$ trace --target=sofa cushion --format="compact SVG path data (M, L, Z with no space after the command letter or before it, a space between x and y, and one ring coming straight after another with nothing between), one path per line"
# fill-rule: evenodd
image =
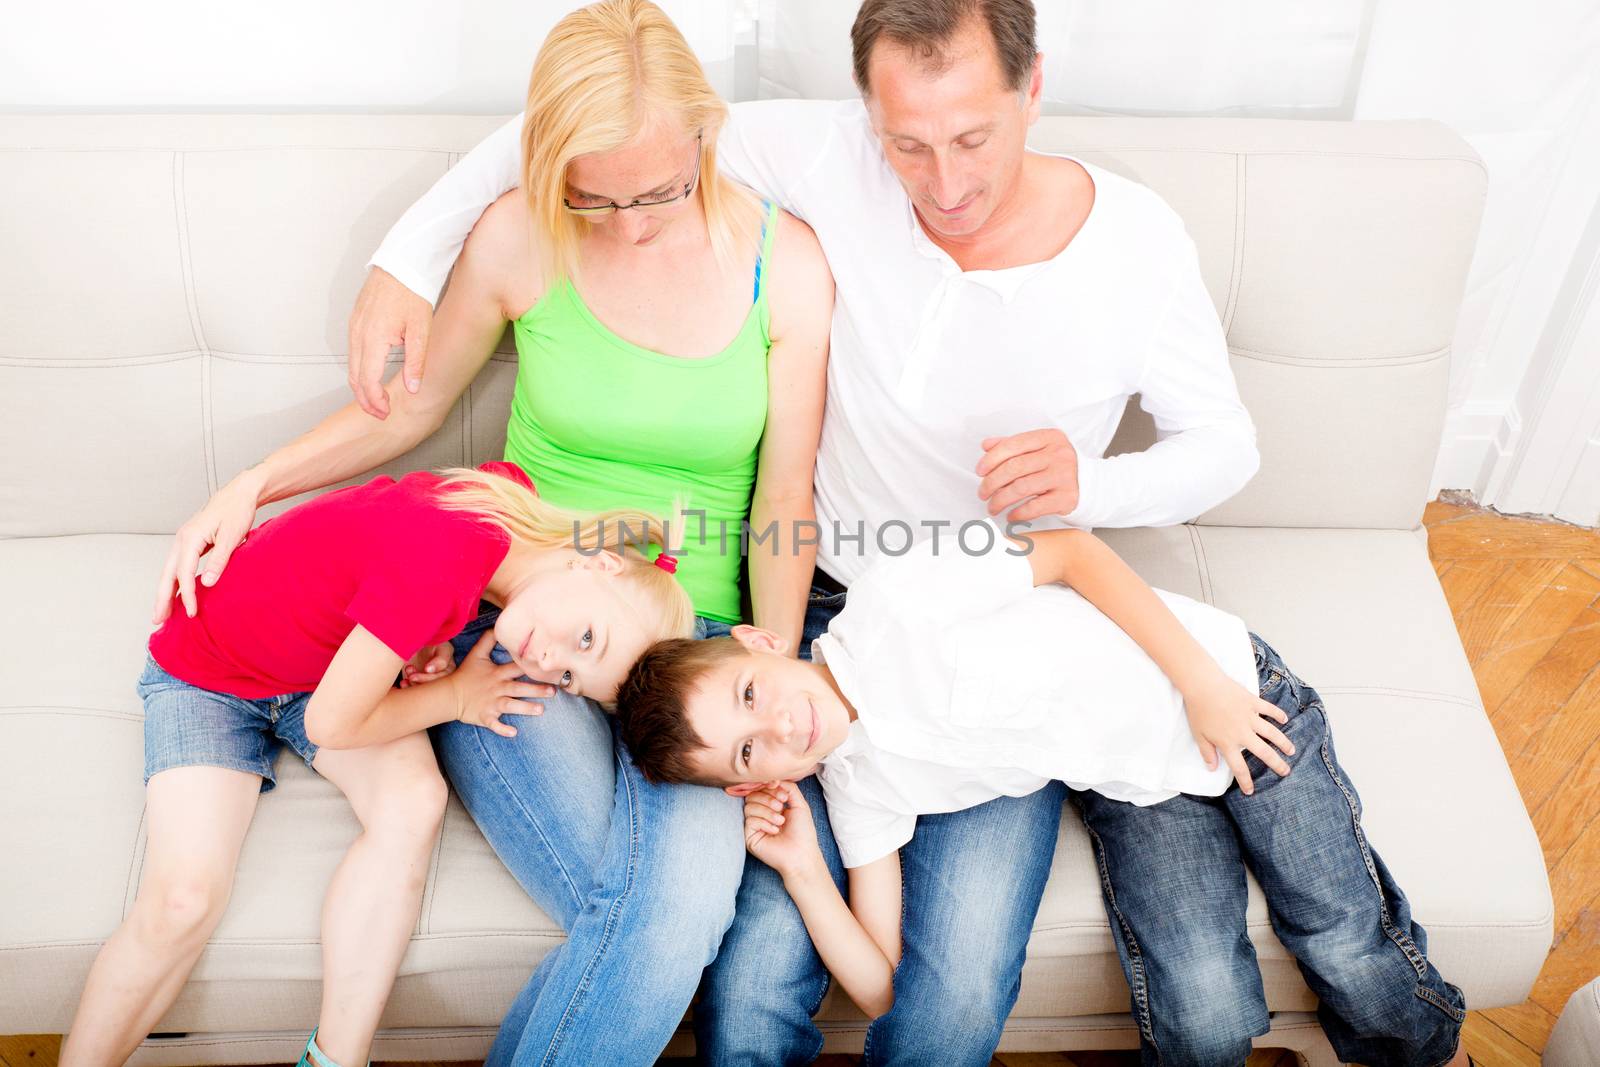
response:
M1409 894L1442 972L1463 988L1474 1007L1521 1002L1550 945L1551 904L1538 844L1484 713L1421 538L1405 532L1183 528L1113 532L1107 537L1151 582L1239 613L1326 697L1341 758L1362 794L1369 835ZM0 918L0 988L17 991L0 1002L0 1032L58 1032L67 1026L92 957L135 899L142 857L142 713L132 685L142 663L150 596L170 540L161 536L91 535L0 541L0 577L14 608L0 619L0 642L16 654L0 658L0 779L22 806L0 825L0 854L8 857ZM339 793L293 758L279 761L279 788L261 799L227 913L161 1030L219 1032L310 1027L319 995L318 917L322 890L358 826ZM423 910L383 1025L390 1027L495 1026L535 963L562 936L502 867L454 797L434 851ZM1124 1012L1126 999L1082 822L1069 810L1030 947L1016 1020ZM1252 881L1249 919L1273 1010L1304 1010L1315 1004L1272 931L1260 893ZM825 1016L848 1019L855 1011L836 995Z

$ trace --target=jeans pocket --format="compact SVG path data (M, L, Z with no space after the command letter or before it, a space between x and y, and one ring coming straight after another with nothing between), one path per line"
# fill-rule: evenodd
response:
M1298 694L1294 694L1295 711L1285 706L1284 702L1272 698L1264 687L1261 698L1289 712L1289 721L1278 727L1294 747L1293 755L1279 753L1289 767L1292 776L1307 757L1320 758L1327 736L1327 722L1325 712L1320 702L1312 702L1301 708L1298 703ZM1247 752L1242 756L1254 782L1256 795L1283 782L1285 778L1269 768L1254 754ZM1293 682L1285 678L1279 693L1287 693Z
M170 674L155 661L152 655L147 653L146 662L136 685L136 693L142 700L152 693L165 689L171 689L177 687L188 687L188 684Z
M845 591L831 592L812 586L808 596L808 607L817 607L836 610L843 607L847 596Z

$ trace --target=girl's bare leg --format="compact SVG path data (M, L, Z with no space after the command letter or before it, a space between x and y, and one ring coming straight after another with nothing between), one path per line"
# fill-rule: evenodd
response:
M138 896L129 915L107 941L92 967L59 1060L63 1066L123 1064L164 1015L177 996L226 907L240 850L260 795L261 777L232 769L198 766L169 769L153 776L147 786L147 843L145 865Z
M320 750L312 766L346 794L364 830L349 849L330 883L323 910L323 992L317 1046L342 1067L364 1067L373 1037L419 913L430 857L444 814L447 792L426 734L418 733L381 745L352 750Z

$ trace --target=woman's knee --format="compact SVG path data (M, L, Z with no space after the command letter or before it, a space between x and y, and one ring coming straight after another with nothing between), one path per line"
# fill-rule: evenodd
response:
M709 787L675 785L650 788L674 791L675 795L640 804L634 892L641 910L655 919L654 934L667 943L703 945L713 952L733 920L745 863L739 801Z

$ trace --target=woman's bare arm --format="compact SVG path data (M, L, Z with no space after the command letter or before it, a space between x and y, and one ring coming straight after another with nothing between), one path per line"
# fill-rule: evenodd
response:
M821 248L809 227L790 216L780 214L770 278L771 346L768 361L768 416L761 445L751 516L752 526L759 536L773 529L774 541L751 545L749 563L755 624L783 636L792 654L798 654L816 552L813 477L825 400L828 347L834 295L833 281Z

